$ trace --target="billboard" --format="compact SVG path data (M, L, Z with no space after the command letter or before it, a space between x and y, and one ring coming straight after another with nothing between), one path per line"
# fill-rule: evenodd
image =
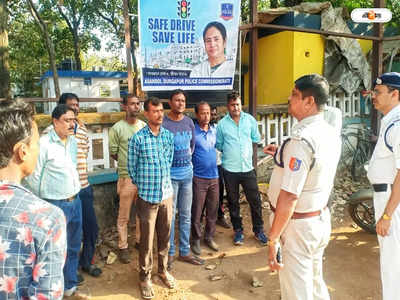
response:
M221 90L232 89L236 63L240 13L240 0L165 0L161 1L139 0L139 24L140 54L141 82L143 91L150 91L171 90L179 88L187 90Z

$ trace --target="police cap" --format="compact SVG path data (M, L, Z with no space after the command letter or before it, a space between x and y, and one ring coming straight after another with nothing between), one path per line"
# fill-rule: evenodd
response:
M388 72L390 73L385 73L376 79L374 85L384 85L396 88L396 89L400 89L400 73L394 72Z

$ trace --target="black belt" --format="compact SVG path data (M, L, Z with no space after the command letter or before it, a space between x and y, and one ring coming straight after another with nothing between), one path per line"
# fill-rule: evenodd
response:
M386 184L372 184L372 185L374 192L386 192L388 189L388 184L384 183Z

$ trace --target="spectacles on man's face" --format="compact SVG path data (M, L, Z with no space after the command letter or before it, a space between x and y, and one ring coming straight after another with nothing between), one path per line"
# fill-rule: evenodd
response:
M384 94L385 92L389 94L390 93L394 91L393 89L386 87L385 89L381 89L373 88L375 89L371 91L371 95L374 96L376 96Z

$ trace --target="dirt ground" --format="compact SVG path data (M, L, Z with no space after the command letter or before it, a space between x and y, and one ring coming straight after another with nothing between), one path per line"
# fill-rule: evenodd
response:
M157 277L153 278L156 295L154 299L189 300L231 300L235 299L270 300L280 299L278 275L269 271L266 258L266 247L261 247L253 237L249 220L248 204L242 204L242 212L244 216L245 230L245 242L243 246L232 246L233 230L217 227L216 240L220 247L219 253L213 252L204 246L202 256L206 261L206 265L213 264L217 266L215 270L206 270L205 266L195 266L176 261L171 272L178 281L178 288L173 290L166 289ZM355 300L380 300L379 253L376 236L367 233L356 227L346 214L340 225L334 224L330 243L325 253L324 262L324 276L330 291L331 299L336 300L350 299ZM91 296L90 299L103 300L109 299L116 300L141 299L138 284L137 250L132 250L132 262L128 265L123 265L117 261L113 264L104 266L103 273L100 278L95 278L85 275L85 284L79 288L84 292ZM254 278L261 282L264 286L255 288L251 284ZM219 275L223 278L215 282L208 279L213 275ZM264 208L264 218L267 225L269 209Z

